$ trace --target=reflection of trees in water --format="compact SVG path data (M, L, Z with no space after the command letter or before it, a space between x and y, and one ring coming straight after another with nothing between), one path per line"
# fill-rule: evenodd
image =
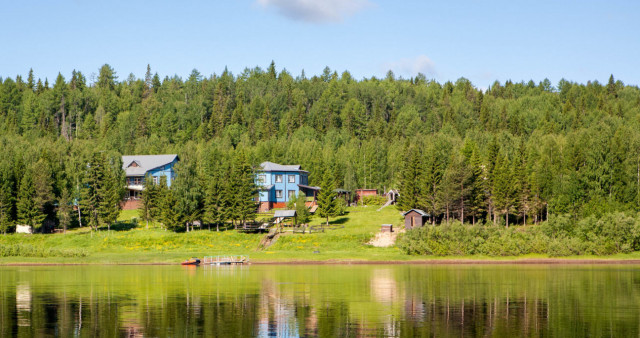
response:
M407 298L405 306L405 320L400 325L400 331L404 333L412 333L463 336L516 336L532 334L538 336L546 332L548 324L548 304L542 299L532 300L524 298L514 299L500 298L476 300L472 299L455 300L444 298L425 300L415 296Z
M288 336L500 336L577 336L591 335L638 336L640 309L640 272L548 271L529 273L472 269L468 270L404 267L381 268L363 267L346 270L309 267L295 272L232 270L199 270L182 275L161 274L121 281L118 276L99 275L82 287L55 280L56 274L35 275L21 282L5 280L0 273L0 336L24 335L95 336L239 336L274 335ZM64 287L55 288L57 282Z

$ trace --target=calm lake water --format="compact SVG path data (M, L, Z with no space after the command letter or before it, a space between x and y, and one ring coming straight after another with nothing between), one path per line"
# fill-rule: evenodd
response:
M638 337L640 333L640 265L430 265L301 265L297 266L251 265L241 267L109 266L0 267L0 336L165 336L251 337L288 336L354 337L369 336L413 337L418 336L556 336L560 337L589 336Z

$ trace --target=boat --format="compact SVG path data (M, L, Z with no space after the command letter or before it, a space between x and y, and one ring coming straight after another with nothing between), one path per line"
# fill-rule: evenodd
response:
M180 264L182 265L199 265L200 263L200 259L199 259L195 257L188 259Z

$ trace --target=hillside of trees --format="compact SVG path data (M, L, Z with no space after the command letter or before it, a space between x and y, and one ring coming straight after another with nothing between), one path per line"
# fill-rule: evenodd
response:
M91 79L79 72L49 80L37 78L32 70L26 75L0 80L0 231L12 231L14 224L78 224L70 206L76 200L83 206L96 199L93 209L81 208L89 225L107 224L115 217L107 202L117 198L119 155L179 153L183 183L177 181L176 198L192 218L229 217L240 220L249 216L245 206L239 214L220 216L212 205L213 194L233 171L243 172L265 160L286 164L299 164L310 173L310 184L319 185L325 170L330 170L337 187L352 190L359 188L401 189L400 209L421 208L433 215L432 222L440 223L455 219L466 223L529 224L547 220L552 215L563 215L576 221L618 211L635 215L640 204L640 88L626 85L612 76L605 85L595 81L581 84L563 80L554 85L547 80L540 82L496 82L484 92L464 78L441 84L421 76L402 80L389 71L385 78L354 79L348 72L338 73L327 68L321 75L293 75L270 64L266 69L253 68L234 75L227 71L205 77L195 69L186 80L177 76L161 78L148 67L144 79L121 75L105 63ZM100 163L106 184L91 196L86 195L91 174L90 163Z

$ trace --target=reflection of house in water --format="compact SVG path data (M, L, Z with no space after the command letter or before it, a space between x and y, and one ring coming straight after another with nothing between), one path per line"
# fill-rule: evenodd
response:
M32 296L30 286L29 284L17 284L16 287L16 306L17 318L18 326L30 326L31 316L31 304Z
M398 300L397 284L392 269L376 269L372 271L371 286L372 293L376 301L377 301L386 305L390 305Z
M258 328L258 337L270 336L285 337L297 332L297 326L295 320L295 306L291 303L287 302L279 292L277 284L271 279L265 278L262 282L261 294L259 299Z

